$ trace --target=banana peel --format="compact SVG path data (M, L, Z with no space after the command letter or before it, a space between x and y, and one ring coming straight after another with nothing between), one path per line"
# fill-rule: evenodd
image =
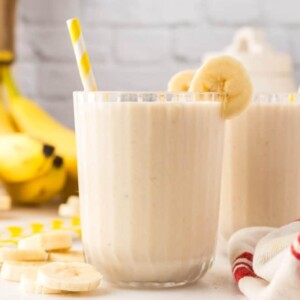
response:
M60 124L34 103L25 97L18 96L13 98L10 100L9 107L10 113L19 131L24 132L31 135L31 136L55 147L56 153L64 158L69 175L75 179L77 178L77 169L76 148L75 135L73 131Z
M0 102L0 135L10 134L16 132L16 129L9 117L4 107L3 100L1 97Z
M64 158L69 175L75 179L77 178L77 167L76 150L75 133L71 129L67 128L61 124L44 111L35 103L29 99L22 96L19 91L12 77L9 67L3 67L3 80L8 90L9 111L18 130L26 133L46 143L54 146L58 155L62 156Z
M46 145L23 133L15 133L0 136L0 179L6 182L23 182L42 175L47 172L51 168L54 151L54 146Z
M45 112L37 105L32 101L22 96L17 87L13 79L8 65L0 64L0 136L4 134L12 134L20 132L37 139L44 143L55 146L55 154L60 155L64 161L64 176L63 185L60 186L62 181L57 174L57 172L52 172L54 176L48 176L53 181L52 185L56 185L56 193L62 201L69 196L78 194L77 160L76 155L75 135L73 131L65 127ZM6 188L15 202L37 204L44 203L50 201L53 194L47 192L43 195L37 193L37 189L45 183L43 177L48 173L38 175L34 178L22 182L17 185L5 182ZM6 89L7 103L4 100L4 88ZM22 189L25 196L21 196Z
M4 99L4 94L2 82L3 82L2 73L2 66L0 66L0 135L9 134L16 132L17 130L13 123L13 122L7 110L6 105ZM0 54L0 62L1 60L1 52Z
M54 156L52 163L52 167L46 174L25 182L15 183L5 183L6 189L12 198L15 203L22 204L28 204L32 205L41 204L47 203L60 193L65 184L67 176L66 174L66 170L63 163L63 159L58 156Z

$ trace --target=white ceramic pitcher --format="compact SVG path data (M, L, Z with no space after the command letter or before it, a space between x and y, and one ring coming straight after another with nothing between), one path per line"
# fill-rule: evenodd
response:
M290 55L286 53L281 53L274 50L269 44L266 39L263 31L252 27L244 27L237 31L234 37L231 45L224 49L224 53L232 56L240 60L248 70L253 82L255 93L275 93L296 92L296 83L294 77L294 73L292 59ZM204 61L221 53L207 53L203 58Z

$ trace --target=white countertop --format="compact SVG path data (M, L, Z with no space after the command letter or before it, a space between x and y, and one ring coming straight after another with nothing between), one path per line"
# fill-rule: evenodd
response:
M21 300L48 299L64 300L78 298L83 300L92 299L116 300L120 299L125 300L165 300L170 299L175 300L192 299L199 300L203 299L214 300L241 300L246 298L242 296L232 278L229 264L225 256L220 254L217 257L213 268L196 284L187 287L155 290L144 290L123 289L115 287L105 282L102 283L100 288L92 293L86 294L47 295L39 295L25 294L20 291L18 283L8 282L0 279L0 300L12 300L23 299ZM14 224L30 220L46 220L50 217L55 216L55 211L52 209L43 210L39 209L19 209L9 212L0 212L0 230L9 224Z

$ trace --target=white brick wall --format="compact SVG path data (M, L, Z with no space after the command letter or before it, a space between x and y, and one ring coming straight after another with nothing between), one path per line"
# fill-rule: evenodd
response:
M227 24L232 25L234 24L239 25L252 24L259 21L261 14L261 4L264 0L208 0L207 3L207 10L209 19L213 22L218 24Z
M266 19L269 23L274 24L281 25L299 25L299 13L298 15L300 5L299 0L265 0L264 13L266 14Z
M146 28L136 29L126 28L117 30L116 34L115 45L115 58L118 62L123 63L143 63L147 64L160 63L167 59L170 53L170 37L169 30L164 28L152 28L150 29Z
M102 90L164 90L170 76L178 70L185 68L196 68L200 63L203 53L222 49L231 41L234 31L241 25L256 25L264 28L270 41L277 50L290 52L294 57L296 77L300 80L300 0L295 0L19 0L17 30L17 52L18 58L15 68L16 77L24 93L35 100L64 123L73 126L72 91L82 89L65 23L66 19L75 16L81 17L85 37L99 86Z
M195 66L200 65L202 54L211 51L220 51L227 45L231 42L234 31L232 28L227 28L217 27L206 24L204 25L196 26L198 25L175 28L172 33L174 42L172 50L173 57L178 60L189 61L195 62Z
M44 25L64 22L68 18L75 16L80 16L81 6L82 2L87 0L19 0L19 17L22 22L34 24L40 26Z
M87 24L98 25L130 25L139 27L141 25L156 25L160 24L171 25L175 25L189 23L198 23L201 15L201 6L202 0L122 0L82 0L82 10L83 18Z

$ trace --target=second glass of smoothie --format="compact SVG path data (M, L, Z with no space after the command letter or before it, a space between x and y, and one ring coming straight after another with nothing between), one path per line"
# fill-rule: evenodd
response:
M218 94L174 93L136 93L74 92L76 133L78 152L81 211L84 249L87 260L101 271L105 279L121 285L135 287L145 286L156 287L166 287L183 285L197 281L209 268L214 258L218 220L225 122L220 115L220 98Z
M299 218L300 203L300 95L288 94L280 94L278 95L259 95L248 108L247 111L228 123L226 135L222 189L220 231L227 238L237 230L244 227L255 226L281 226Z

